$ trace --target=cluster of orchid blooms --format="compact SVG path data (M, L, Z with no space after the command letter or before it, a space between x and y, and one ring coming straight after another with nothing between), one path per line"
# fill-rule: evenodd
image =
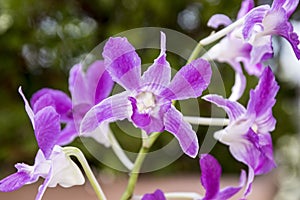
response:
M197 60L194 52L186 64L175 75L171 80L171 68L166 58L166 35L161 32L161 52L152 65L141 75L141 60L134 48L125 38L115 37L108 40L102 53L104 60L94 62L85 70L81 64L77 64L70 70L69 83L69 89L72 99L62 91L47 88L41 89L33 95L29 103L19 87L19 91L25 103L25 109L31 121L39 148L33 166L22 163L15 164L17 172L5 178L0 181L0 191L7 192L16 190L27 184L35 183L40 177L44 178L43 184L39 187L36 200L41 200L47 187L55 187L59 184L64 187L84 184L85 179L79 167L71 160L70 156L76 156L81 164L99 199L106 199L105 195L96 181L81 151L74 147L63 147L71 142L77 137L91 137L107 147L112 147L122 162L131 172L130 181L135 184L129 184L122 198L123 199L163 200L167 198L184 198L208 200L227 200L244 188L242 199L246 199L250 192L253 180L256 175L268 173L276 166L273 156L272 138L270 134L275 128L276 121L272 114L272 108L276 102L275 97L279 89L273 73L269 66L264 66L263 62L273 57L272 39L273 35L281 36L290 42L297 58L300 59L299 40L291 24L288 20L298 5L299 0L274 0L272 6L266 5L255 7L253 0L244 0L235 22L231 21L227 16L219 14L212 16L207 25L214 28L224 25L223 29L200 41L196 49L221 39L205 54ZM133 192L141 162L132 163L121 150L110 129L109 124L118 120L128 120L147 134L149 138L143 139L142 152L146 153L161 132L168 131L177 139L183 152L187 155L194 158L198 155L199 146L197 136L188 119L173 105L174 101L192 98L198 98L209 85L212 74L210 60L228 63L235 70L235 82L230 97L226 98L216 94L207 94L203 99L225 110L229 119L229 123L225 128L214 133L215 139L228 146L231 153L234 158L248 167L248 173L242 170L239 186L220 189L221 167L215 158L208 154L200 154L201 182L206 192L203 196L196 193L165 193L159 189L143 196L135 196ZM238 100L244 93L246 82L242 66L249 75L254 75L260 79L257 86L251 90L247 107L240 104ZM115 82L124 88L124 92L109 96ZM143 156L138 156L137 160L142 161Z

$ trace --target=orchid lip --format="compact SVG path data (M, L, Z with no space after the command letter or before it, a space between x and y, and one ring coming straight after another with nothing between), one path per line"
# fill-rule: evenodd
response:
M151 92L141 92L136 96L137 106L139 113L149 113L156 105L156 100L155 95Z

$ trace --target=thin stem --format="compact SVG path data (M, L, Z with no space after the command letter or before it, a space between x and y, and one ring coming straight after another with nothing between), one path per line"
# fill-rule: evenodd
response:
M136 183L138 179L139 173L143 162L148 152L153 144L156 140L160 134L161 133L152 133L150 137L146 138L146 140L143 140L143 144L140 150L136 159L132 170L130 174L130 177L128 181L127 187L122 197L121 196L121 200L128 200L132 197Z
M74 147L64 147L63 150L67 156L75 156L78 160L82 166L85 173L90 182L90 183L94 190L99 200L106 200L106 199L105 195L100 186L89 165L85 157L82 152L78 148Z
M127 169L130 170L132 170L133 166L133 164L122 149L120 145L114 135L109 128L108 136L113 150L116 155Z
M200 41L195 48L191 54L191 55L188 60L187 63L189 63L195 59L196 59L201 50L202 47L212 43L221 38L230 32L237 27L244 23L244 18L241 18L239 19L233 23L219 31L201 40Z
M188 116L184 116L184 120L192 124L199 125L217 126L225 126L229 124L229 119L223 118L212 118L198 117Z

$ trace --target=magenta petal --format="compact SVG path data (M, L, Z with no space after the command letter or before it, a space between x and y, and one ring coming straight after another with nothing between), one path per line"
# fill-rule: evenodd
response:
M246 15L249 11L253 9L255 5L253 0L243 0L242 4L237 16L237 19L239 19Z
M72 120L72 116L71 112L72 108L72 104L71 100L68 95L61 91L47 88L44 88L34 93L30 101L33 108L33 111L36 113L40 110L47 106L51 106L55 108L56 112L61 116L61 120L65 121Z
M59 114L55 111L53 107L49 106L48 106L37 112L34 118L36 127L35 130L35 134L37 141L38 145L43 152L47 159L50 155L54 146L56 143L60 133L60 118Z
M60 146L62 146L66 145L70 143L78 136L78 132L75 126L74 122L70 122L65 125L65 126L61 131L57 140L56 144Z
M171 68L167 60L166 59L166 41L165 34L161 32L161 52L157 59L155 59L154 63L145 71L142 77L142 81L144 86L146 86L147 87L142 89L144 89L152 91L157 93L161 90L165 88L170 82L171 78Z
M122 120L126 118L130 118L132 114L130 101L128 99L129 92L123 92L109 97L102 101L98 104L93 107L87 112L82 121L80 125L80 134L83 134L87 132L91 132L97 128L102 122L113 122L118 120Z
M131 102L132 108L133 113L131 117L132 121L139 127L142 128L150 124L151 122L151 118L149 114L147 113L140 113L138 112L137 103L136 99L132 97L129 97L129 101Z
M220 184L221 172L222 170L220 165L216 159L212 156L208 154L202 154L200 159L201 177L201 182L206 191L205 196L202 200L206 200L215 199L215 198L219 192Z
M177 139L184 153L188 155L193 158L197 156L199 148L199 146L197 136L191 125L183 120L183 116L174 106L170 106L172 107L165 113L164 118L165 130L166 130L173 134Z
M296 9L299 3L299 0L274 0L272 5L272 9L276 10L282 8L286 11L288 19L291 16Z
M248 103L247 109L249 114L253 113L253 111L256 115L256 117L260 117L260 116L265 114L268 110L272 108L276 102L275 97L279 89L279 87L275 79L275 77L270 67L266 67L260 79L258 84L255 89L250 91L250 99Z
M141 71L141 61L134 48L128 41L126 38L115 37L117 38L110 38L105 45L102 55L103 55L105 64L107 70L110 74L113 80L119 84L127 90L133 90L139 87L140 83Z
M163 90L160 95L168 99L177 100L181 100L191 98L195 98L199 97L202 93L209 85L212 73L210 65L207 61L199 58L199 59L193 61L189 64L183 67L178 71L173 79L167 89Z
M0 191L3 192L10 192L16 190L20 188L26 184L30 182L31 178L29 174L25 172L21 171L22 172L17 172L5 178L0 181Z
M142 198L142 200L166 200L166 197L165 197L163 192L161 190L157 189L154 193L149 194L145 194Z
M224 25L222 26L227 26L232 23L231 19L227 16L222 14L216 14L212 16L209 20L207 24L208 27L213 27L211 28L217 29L219 26Z
M246 111L244 107L240 104L237 102L228 100L218 95L207 95L201 98L203 98L203 99L212 103L213 103L219 107L223 108L226 112L230 120L234 120L238 118L242 115L246 113Z

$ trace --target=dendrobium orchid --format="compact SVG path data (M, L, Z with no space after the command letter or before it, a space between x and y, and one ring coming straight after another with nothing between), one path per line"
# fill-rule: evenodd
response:
M148 193L143 196L141 200L166 200L166 198L164 194L161 190L157 189L154 193Z
M66 125L65 126L61 133L57 143L59 145L66 145L73 141L79 134L79 125L86 112L93 106L100 102L110 94L114 83L109 75L105 70L103 61L96 61L90 65L84 73L84 71L81 64L74 65L70 71L69 80L69 89L72 97L72 101L68 96L68 95L61 91L47 88L44 88L36 92L32 97L30 102L33 108L34 113L35 113L46 106L52 106L60 114L61 123ZM93 138L98 142L105 145L106 147L111 146L107 136L108 132L108 124L104 124L92 133L88 133L84 136ZM96 132L102 132L100 134Z
M205 190L206 190L205 195L201 200L226 200L230 198L240 191L243 187L246 181L246 175L245 171L242 171L240 177L240 182L239 186L235 187L227 187L223 189L220 190L220 184L221 172L222 170L220 165L216 159L212 156L208 154L202 154L200 158L201 178L201 182Z
M85 181L85 180L80 170L76 164L64 153L63 148L56 144L60 136L60 114L56 112L55 108L51 106L45 106L44 108L36 109L34 113L21 90L20 88L19 91L23 98L25 103L25 108L30 119L35 133L35 135L39 148L38 152L35 158L35 162L33 167L23 163L19 163L15 165L17 172L5 178L0 181L0 191L7 192L16 190L27 184L30 184L35 182L41 177L45 179L44 183L39 187L37 197L36 195L36 200L42 199L42 197L47 187L56 187L58 184L64 187L70 187L76 185L82 185Z
M250 91L250 98L248 104L247 109L237 102L231 101L217 95L207 95L202 98L213 103L222 108L227 112L230 121L228 126L226 128L216 132L213 136L221 142L229 146L229 149L231 153L237 160L246 164L249 168L247 189L245 195L249 193L251 189L251 184L254 178L254 175L267 173L276 166L274 161L273 154L272 140L271 137L270 132L274 130L276 122L272 114L272 108L276 102L275 97L279 89L279 87L270 68L268 66L264 71L256 88Z
M125 38L110 38L107 42L104 48L103 55L106 69L110 74L113 80L124 88L124 92L114 95L104 100L92 108L85 116L81 125L81 135L93 130L103 123L126 119L133 122L135 126L142 129L149 134L166 130L173 134L178 140L181 147L186 154L192 157L197 155L199 147L197 137L190 124L184 121L182 115L172 104L172 100L180 100L199 97L203 90L207 89L211 76L211 71L210 64L206 61L202 59L198 59L181 68L171 82L171 69L169 64L166 59L166 41L165 34L161 33L161 51L159 56L141 77L141 61L134 48Z

